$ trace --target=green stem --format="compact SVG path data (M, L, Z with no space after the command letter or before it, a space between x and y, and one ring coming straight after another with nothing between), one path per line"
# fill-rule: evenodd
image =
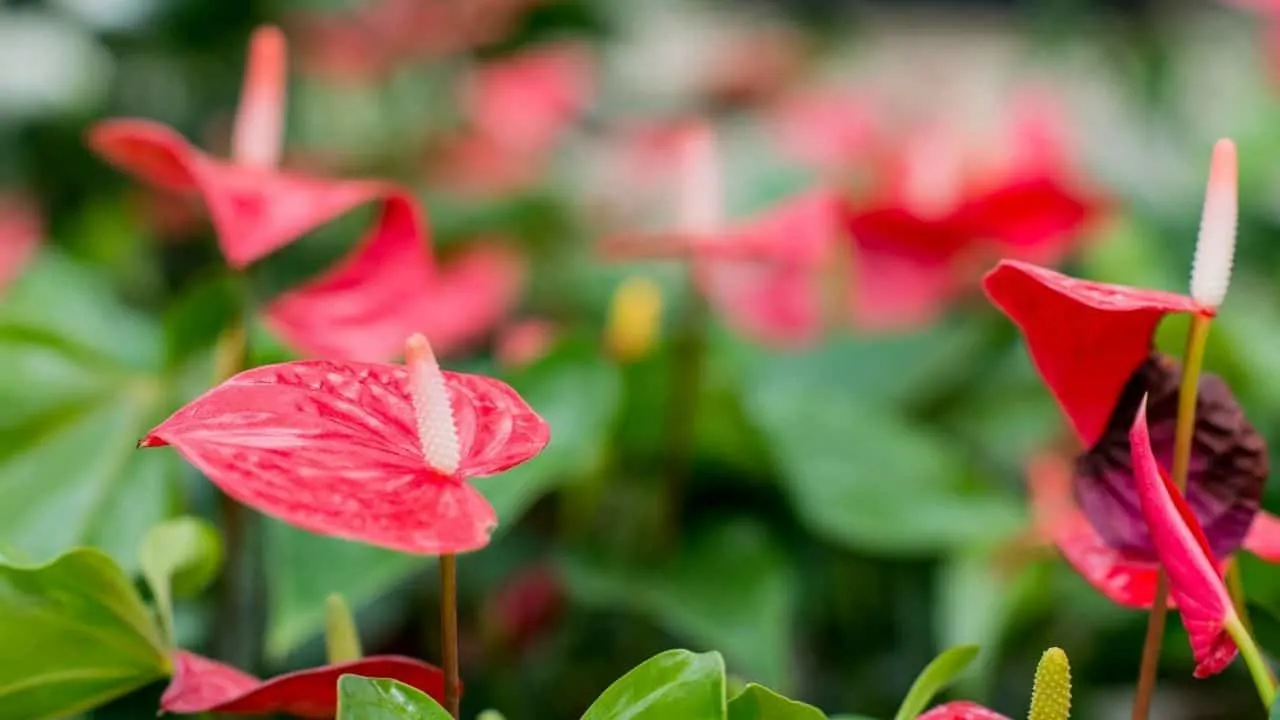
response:
M259 661L259 642L265 628L261 627L262 584L258 582L253 519L248 509L224 493L220 493L218 503L220 522L224 536L227 561L220 586L216 612L218 632L215 636L216 654L220 659L249 672L256 671ZM249 354L248 336L245 322L241 320L226 328L219 337L215 349L214 383L218 384L247 367Z
M1186 486L1195 426L1199 379L1212 316L1195 314L1192 318L1188 334L1179 392L1172 473L1172 481L1182 491ZM1162 568L1158 574L1156 591L1149 617L1132 715L1133 720L1147 720L1156 683L1156 677L1168 608L1168 579Z
M1226 581L1229 593L1236 613L1244 630L1252 636L1253 628L1248 612L1242 573L1238 559L1229 560L1227 566ZM1275 685L1277 681L1274 673L1268 664L1266 667L1270 684Z
M442 660L445 677L445 707L455 720L460 718L460 683L458 649L457 593L456 571L457 559L456 554L443 554L439 558L441 601L440 609L442 648Z
M1251 635L1245 628L1238 615L1232 614L1225 623L1225 628L1235 641L1245 661L1264 707L1270 709L1274 703L1276 692L1275 684L1272 678L1271 671Z
M659 542L673 546L678 539L680 512L692 467L697 427L696 419L702 386L707 344L708 308L705 300L696 286L690 268L688 299L672 353L666 423L666 490L663 514L664 532Z

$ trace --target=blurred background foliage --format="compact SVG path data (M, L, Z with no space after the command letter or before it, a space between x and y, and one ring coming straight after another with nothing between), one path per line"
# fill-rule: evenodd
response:
M43 219L43 247L0 300L0 538L5 556L41 561L82 543L104 548L131 573L139 571L138 545L149 526L183 512L217 517L215 492L172 452L132 453L133 444L153 423L209 385L214 341L233 316L235 292L205 221L181 200L146 191L89 153L84 130L102 117L139 116L167 122L198 144L221 152L238 92L247 35L259 22L281 22L294 47L286 163L335 175L385 177L405 184L425 204L436 250L446 253L481 238L504 237L530 258L529 286L511 320L538 318L554 327L556 340L529 363L502 359L503 329L446 365L508 378L552 424L554 441L540 460L478 485L503 519L496 542L462 563L465 712L498 706L512 720L576 717L616 676L667 647L722 650L734 677L760 682L831 711L889 715L919 669L943 646L981 642L980 669L952 692L1018 714L1039 652L1056 643L1071 656L1079 718L1125 717L1146 616L1112 607L1029 534L1023 475L1030 455L1060 442L1067 432L1012 326L969 287L936 323L893 334L840 331L811 349L765 347L715 324L697 347L704 365L694 399L670 391L688 345L689 296L679 262L602 263L592 249L602 230L589 202L614 190L592 173L611 130L630 121L705 114L722 130L731 213L749 215L813 179L765 142L764 118L773 98L818 79L856 91L870 86L950 120L998 116L1016 86L1035 83L1062 107L1074 159L1113 205L1107 219L1084 238L1066 268L1088 278L1176 290L1184 288L1210 145L1218 135L1237 138L1242 160L1241 273L1212 336L1209 368L1227 377L1267 439L1280 439L1280 308L1278 88L1266 17L1206 2L1027 0L1020 2L573 0L475 3L506 18L465 52L415 51L386 59L321 41L315 18L352 16L388 0L32 0L0 3L0 191ZM315 536L263 519L251 543L250 595L238 599L235 631L216 626L215 595L177 601L179 642L264 672L320 663L324 597L342 591L356 609L367 648L436 657L435 589L429 561ZM565 38L589 44L597 67L592 103L531 181L497 192L469 192L433 169L435 141L459 120L458 79L465 63L505 57L532 45ZM1242 666L1193 687L1187 642L1171 623L1156 717L1231 718L1253 705ZM353 244L368 216L345 218L250 268L251 291L268 298L326 266ZM621 363L602 342L615 288L637 274L661 288L659 340L642 358ZM765 64L762 28L782 34L798 68L756 95L736 87L732 72ZM1245 567L1265 643L1280 650L1280 575L1257 564ZM691 477L675 484L665 463L671 423L691 425ZM93 713L94 718L135 717L153 711L158 685ZM254 364L292 357L264 328L254 329ZM1164 327L1160 343L1177 352L1182 330ZM446 25L423 29L424 43L452 36Z

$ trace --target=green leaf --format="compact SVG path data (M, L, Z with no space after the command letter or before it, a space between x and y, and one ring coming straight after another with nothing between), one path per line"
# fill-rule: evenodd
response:
M767 688L757 684L749 684L743 692L728 702L728 720L825 720L826 716L819 710L810 705L789 699Z
M977 657L979 650L978 646L970 645L951 647L939 655L924 669L913 684L895 716L895 720L913 720L923 712L933 698L948 685Z
M164 373L162 343L155 323L122 306L94 274L55 253L47 253L10 290L0 308L0 407L6 408L0 420L0 539L36 561L45 561L73 547L87 545L104 549L130 574L138 568L138 549L148 528L172 513L181 466L174 452L136 452L136 440L175 405L182 377Z
M499 476L476 480L475 485L494 507L500 520L496 537L512 526L541 495L595 466L618 401L618 381L614 368L599 363L589 352L571 352L550 357L511 380L513 385L553 428L551 442L540 456ZM343 594L357 611L415 574L423 572L433 560L318 536L274 522L267 527L267 551L271 568L271 600L267 653L278 659L322 631L324 598L335 592Z
M146 534L141 550L141 571L151 589L166 640L173 644L173 595L190 596L198 593L212 582L221 567L224 552L221 537L214 527L202 519L191 517L181 517L157 525Z
M388 679L374 679L351 675L342 675L338 682L339 702L337 720L453 720L448 712L426 694L399 681Z
M869 405L856 386L832 381L826 373L780 372L758 373L745 387L744 405L769 444L782 475L783 485L805 525L825 538L861 551L910 553L933 552L960 545L987 542L1007 537L1024 525L1024 509L1016 499L965 486L967 468L958 450L943 438L907 421L891 407Z
M1270 709L1269 716L1269 720L1280 720L1280 700L1276 700L1272 705Z
M8 649L0 654L0 704L4 717L14 720L50 720L94 708L167 675L170 671L166 650L159 633L130 581L112 560L97 550L82 548L64 554L46 565L29 567L0 564L0 647Z
M656 655L635 668L611 685L590 707L581 720L724 720L728 717L725 696L725 668L721 656L715 652L698 654L685 650L671 650Z
M692 536L687 547L671 562L653 567L635 567L591 561L584 557L571 558L564 569L569 590L579 602L602 608L625 608L649 618L669 632L696 644L721 649L736 669L777 687L790 687L790 658L794 644L793 629L797 600L790 562L764 527L741 518Z

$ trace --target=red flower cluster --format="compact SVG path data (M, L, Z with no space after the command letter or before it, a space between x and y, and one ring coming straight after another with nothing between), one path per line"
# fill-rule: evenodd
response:
M424 331L441 352L449 352L476 341L498 323L518 296L522 271L519 260L499 248L472 248L447 265L438 265L429 253L425 222L414 198L404 189L381 181L320 179L277 170L283 118L286 51L284 38L275 28L263 28L253 36L230 162L197 150L171 129L146 120L126 119L101 122L89 132L89 145L109 161L154 186L172 192L200 195L209 212L224 256L231 267L241 269L359 206L375 206L378 217L350 256L323 275L269 302L262 313L267 324L291 345L314 357L381 361L394 356L405 336Z

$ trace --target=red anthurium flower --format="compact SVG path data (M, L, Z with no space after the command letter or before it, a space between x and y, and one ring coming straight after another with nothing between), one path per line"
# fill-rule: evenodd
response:
M1158 323L1169 313L1213 314L1215 309L1186 296L1074 279L1027 263L1004 260L983 281L988 296L1022 331L1034 363L1086 450L1077 460L1071 484L1079 510L1057 512L1045 527L1071 563L1102 592L1120 604L1142 608L1151 604L1157 554L1134 479L1129 431L1143 397L1147 397L1154 454L1166 467L1172 463L1180 368L1175 361L1152 350L1152 337ZM1204 531L1213 563L1221 563L1241 547L1275 547L1277 525L1268 519L1259 524L1259 502L1269 467L1266 448L1223 380L1207 373L1200 380L1186 501ZM1206 226L1234 233L1234 221L1225 223L1222 208L1234 209L1234 149L1225 146L1216 151L1206 205ZM1061 489L1049 493L1058 508L1066 507ZM1033 492L1044 493L1044 480L1033 477ZM1220 296L1226 289L1211 283L1204 289Z
M554 623L564 606L565 595L562 581L551 566L535 565L519 571L491 596L483 611L486 630L494 640L516 652L524 650Z
M825 90L816 90L797 94L781 101L771 114L770 121L775 138L783 151L802 164L827 172L840 180L866 160L876 137L873 116L865 101L853 95Z
M1195 676L1201 678L1219 673L1235 658L1238 648L1226 629L1226 624L1235 617L1235 610L1214 560L1214 555L1194 513L1170 479L1161 469L1153 452L1144 399L1139 406L1130 434L1134 478L1142 508L1156 552L1170 579L1170 592L1176 601L1197 662Z
M465 131L444 143L436 160L441 181L461 190L485 194L497 194L513 190L534 180L557 142L585 108L593 92L590 56L582 46L558 44L530 50L509 58L490 62L481 67L464 83L461 100L469 123Z
M39 247L44 237L43 222L34 205L28 198L20 195L0 195L0 290L2 290L17 278L26 267Z
M917 720L1010 720L1005 716L975 703L964 701L958 701L935 707L924 714L919 716Z
M354 661L293 672L263 681L234 668L195 654L179 650L173 654L174 674L160 701L161 711L180 714L216 713L222 715L283 715L318 720L333 720L337 711L337 679L344 674L399 680L426 693L443 702L444 677L441 670L422 661L402 656L373 656Z
M494 350L494 357L501 366L509 368L518 368L527 366L546 356L556 342L559 332L555 323L549 320L540 318L530 318L510 324L501 330L495 339Z
M438 350L448 353L494 326L519 293L517 262L489 251L467 257L459 266L436 267L428 250L426 227L413 196L395 185L378 181L322 179L276 170L280 154L284 105L285 41L274 27L257 30L251 42L246 80L236 121L231 161L216 159L195 148L170 128L145 120L126 119L101 122L89 132L88 143L107 160L163 191L198 194L208 209L224 256L232 267L241 269L359 206L377 205L377 219L350 257L324 275L282 296L264 310L269 325L292 345L310 355L336 358L381 360L393 356L403 337L413 332L430 332ZM431 320L448 316L447 328ZM446 316L439 307L452 309Z
M1005 152L993 156L973 155L951 127L939 125L920 128L893 144L896 152L879 164L879 189L869 197L851 200L845 221L855 243L859 293L855 307L855 322L864 327L889 329L925 323L944 309L948 299L971 282L975 259L985 255L1056 263L1102 207L1100 201L1081 190L1062 162L1060 144L1040 105L1014 117Z
M489 377L441 371L424 337L416 335L406 344L406 365L305 361L266 366L242 372L202 395L152 430L140 443L143 448L170 444L227 494L261 512L310 531L411 553L434 554L466 552L485 546L496 523L495 511L467 479L495 474L522 463L539 453L549 440L549 426L508 385Z
M605 242L607 252L637 252L643 255L692 257L694 277L699 288L727 325L757 339L774 344L796 344L813 340L824 327L824 298L819 280L820 270L840 232L837 197L825 192L805 193L783 202L756 217L735 223L724 223L721 205L722 186L713 130L695 121L669 133L652 133L653 149L671 152L668 167L678 178L676 222L674 230L637 236L611 238Z

